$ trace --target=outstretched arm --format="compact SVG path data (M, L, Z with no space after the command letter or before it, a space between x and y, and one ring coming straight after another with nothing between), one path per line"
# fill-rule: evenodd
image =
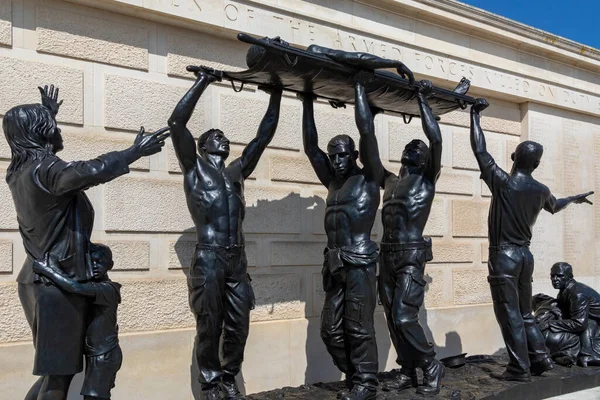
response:
M485 99L477 99L475 104L471 107L471 117L470 136L471 146L481 171L490 163L494 163L493 157L488 152L486 146L486 142L484 134L481 128L481 121L480 112L489 106L489 105Z
M423 130L429 141L430 156L426 171L426 175L432 183L435 183L439 177L441 169L442 147L442 137L439 125L425 97L432 91L433 87L432 83L425 80L421 82L421 87L417 95L420 111ZM483 142L485 147L485 138Z
M276 131L280 114L280 107L282 95L282 88L274 88L269 90L271 94L269 105L260 125L256 136L245 148L240 159L242 172L244 179L251 175L264 151L273 138Z
M54 257L50 257L49 253L46 253L43 261L37 260L33 262L33 271L38 274L42 275L51 280L57 287L66 292L88 297L95 297L96 293L93 284L80 283L64 275L61 271L57 261Z
M582 203L593 204L587 197L595 192L591 191L589 192L573 196L557 199L551 194L544 206L545 210L553 214L557 212L561 211L567 207L570 203L580 204Z
M477 99L471 110L471 121L470 136L471 146L480 169L482 178L493 193L496 188L503 187L505 183L509 181L509 175L498 166L491 155L487 151L485 138L480 123L480 112L489 106L488 102L484 98Z
M192 71L197 75L197 80L180 101L177 105L168 121L168 124L171 130L171 135L174 148L177 157L181 168L184 173L194 168L196 160L196 148L194 138L187 128L187 124L201 96L210 83L219 79L216 75L210 74L200 67L187 66L188 71Z
M375 134L374 119L372 112L368 103L367 96L363 83L357 81L355 84L355 121L360 134L359 151L360 160L364 167L365 176L369 179L375 181L380 187L383 183L386 175L386 171L381 161L377 141Z
M299 95L303 103L303 144L305 153L308 157L314 170L322 184L328 188L333 175L333 171L331 163L326 153L321 150L318 145L318 136L314 118L314 104L313 106L314 97L309 94Z
M400 76L406 79L408 79L411 85L414 83L414 76L411 70L404 64L401 61L382 58L368 53L356 52L348 52L341 50L337 50L315 45L313 45L308 48L309 51L325 55L337 62L344 63L362 69L366 69L373 70L383 68L395 68Z

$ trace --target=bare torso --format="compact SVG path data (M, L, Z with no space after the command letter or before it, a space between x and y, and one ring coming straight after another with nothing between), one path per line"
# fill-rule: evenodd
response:
M188 208L190 212L196 228L198 244L210 244L226 246L233 245L240 245L244 243L242 225L245 214L244 183L242 174L235 161L227 167L221 170L201 160L196 160L196 167L187 173L184 180L184 186Z
M362 173L348 177L344 182L332 181L329 187L326 205L325 222L325 229L328 239L328 247L349 245L369 240L371 231L375 218L380 198L379 188L376 183L367 181Z
M411 174L401 178L392 174L386 179L383 200L382 219L384 231L383 242L390 243L405 243L422 241L423 232L429 216L435 193L435 186L421 174Z

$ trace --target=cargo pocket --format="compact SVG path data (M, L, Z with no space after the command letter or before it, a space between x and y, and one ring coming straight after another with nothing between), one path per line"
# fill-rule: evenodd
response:
M402 302L406 304L417 308L422 306L424 301L424 288L427 282L422 278L414 274L410 274L407 291Z
M347 299L345 302L345 309L344 316L346 320L355 322L361 325L362 321L362 312L363 304L360 300L356 299Z
M332 317L333 319L333 314L331 308L327 306L326 306L322 309L321 316L321 328L322 334L325 333L331 333L333 326Z
M509 285L508 278L500 277L488 276L488 281L490 285L491 293L492 298L494 302L499 303L509 303L509 297L508 293L509 289Z
M326 264L325 264L322 270L322 277L323 289L325 292L329 292L333 287L333 279L329 271L328 265Z
M190 275L187 279L189 298L189 303L191 311L195 314L201 314L206 312L206 307L204 307L204 302L203 295L206 289L206 276L201 276L191 277Z
M253 281L248 273L247 275L248 294L249 300L249 309L254 311L256 303L255 295L251 282Z

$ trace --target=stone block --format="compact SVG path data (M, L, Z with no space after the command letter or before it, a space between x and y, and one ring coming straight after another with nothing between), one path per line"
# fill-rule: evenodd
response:
M400 162L405 147L412 139L419 139L427 143L429 143L422 129L420 120L416 119L409 124L405 124L401 120L397 121L388 119L389 151L388 155L390 161L395 161Z
M40 92L36 87L53 84L60 89L60 99L65 99L57 116L57 121L75 124L83 124L83 71L65 66L29 61L6 57L0 57L0 85L3 89L0 95L0 114L4 114L11 108L20 104L40 103Z
M142 125L148 132L167 126L167 122L174 108L189 88L185 86L178 86L156 82L148 80L115 75L105 75L105 126L109 128L138 131ZM204 110L203 101L201 97L187 126L190 131L201 133L205 131ZM204 98L213 89L209 87L203 96Z
M438 266L427 266L425 272L425 280L427 281L427 285L425 288L425 300L424 305L426 309L437 307L452 306L451 301L447 301L448 293L446 287L444 267Z
M5 0L0 3L0 45L12 46L12 1Z
M12 241L8 240L0 240L0 274L7 273L12 273L13 269L13 246Z
M481 261L482 263L486 263L488 262L489 254L489 242L486 241L486 242L481 243Z
M474 178L473 175L461 173L460 171L455 171L449 168L442 168L441 174L436 184L436 193L459 194L465 194L469 195L473 194L473 182Z
M245 352L242 373L245 382L244 386L246 393L254 393L272 389L290 384L290 344L297 339L291 336L289 321L284 322L252 325L249 333L247 350Z
M463 110L459 109L443 115L442 115L439 122L445 124L462 126L463 127L470 127L470 115L469 110Z
M62 132L65 149L58 154L64 161L91 160L102 154L113 151L118 151L128 149L133 143L136 136L129 134L117 135L88 133L83 134L70 132L67 126ZM131 169L150 170L150 157L143 157L129 166Z
M113 270L117 271L122 270L149 270L150 266L149 262L150 254L150 244L146 241L126 241L106 240L108 241L101 241L112 249L114 265Z
M19 341L31 340L31 331L24 314L18 295L18 285L15 283L0 283L0 310L2 310L0 317L0 343L14 342Z
M325 297L325 292L323 286L323 278L321 273L312 274L313 303L312 315L317 317L321 316L321 313L324 305Z
M342 134L349 135L354 141L358 151L360 134L359 136L358 130L355 124L354 109L352 105L345 109L333 109L329 104L317 102L315 105L315 122L319 136L319 145L322 150L326 152L328 142L334 137ZM301 136L301 125L298 125L298 136Z
M280 320L300 318L304 317L305 301L302 294L302 276L298 274L251 274L252 282L256 300L256 306L251 315L251 322Z
M239 71L247 69L245 58L247 51L247 45L237 40L232 40L195 31L176 29L171 29L167 35L167 56L168 74L190 78L195 76L186 70L187 65L203 65L220 70L235 71Z
M244 224L244 231L247 233L300 233L302 226L303 205L307 205L309 200L300 196L297 189L293 188L287 188L258 186L247 184L245 194L246 202L246 216Z
M455 268L453 271L454 305L467 305L488 303L492 302L489 285L487 280L488 272L487 268Z
M436 197L433 202L430 215L425 228L424 233L427 236L444 236L447 232L447 222L446 203L444 199L440 197Z
M434 240L432 248L433 252L433 257L432 263L449 263L472 262L474 257L473 252L473 247L472 243L465 243L465 242Z
M484 197L491 197L492 195L492 194L489 188L486 183L482 180L480 180L481 190L481 196Z
M487 221L489 209L489 202L477 202L469 200L452 200L452 218L453 224L452 235L456 237L487 237L488 229Z
M486 132L490 131L520 136L521 132L521 113L519 107L514 104L497 101L492 101L489 108L482 113L481 123L482 129Z
M123 279L119 281L122 285L122 302L119 308L119 324L120 332L132 332L182 328L195 326L194 318L189 308L187 282L183 273L180 278L144 279Z
M196 245L196 241L182 238L176 242L169 242L169 269L187 269L191 266ZM248 266L256 266L257 246L256 242L246 241L245 247Z
M251 96L220 94L220 127L233 143L246 144L255 138L258 129L268 107L268 99L258 92ZM276 133L269 147L299 150L301 148L302 140L301 110L298 102L288 103L283 99Z
M270 167L271 179L277 181L286 181L304 183L308 183L321 184L309 160L304 157L272 156L270 159Z
M128 177L122 177L105 185L105 230L110 231L140 231L163 232L182 232L194 226L188 211L182 184L179 180L165 180Z
M196 244L196 241L182 239L175 242L169 242L169 269L186 269L191 267Z
M520 142L520 140L507 140L506 143L506 147L505 151L506 157L506 171L509 172L512 167L513 162L511 158L512 153L515 152L516 148Z
M144 70L148 70L149 28L141 24L139 20L123 17L119 20L112 20L98 10L89 9L91 15L87 15L39 6L37 10L37 51L43 52Z
M271 265L292 266L323 265L323 250L327 243L321 242L316 243L312 242L286 241L275 241L271 243Z
M18 229L18 225L16 213L13 200L12 195L8 186L5 182L6 176L6 169L0 169L0 180L4 183L0 185L0 200L2 205L3 205L0 209L0 229Z
M191 399L190 383L196 381L197 377L190 365L193 348L193 343L191 339L195 334L195 330L172 330L164 332L154 332L146 334L120 335L119 339L124 357L124 363L117 375L116 386L111 392L113 399L134 399L138 398L151 399Z
M27 342L18 344L13 344L6 346L0 346L0 358L2 361L0 364L0 400L13 400L16 398L24 397L34 383L39 378L31 374L34 360L34 356L35 350L31 340Z
M452 138L452 160L454 168L479 171L479 167L472 151L470 142L469 131L466 129L458 128L454 128ZM492 156L500 167L504 169L505 167L505 160L502 156L503 143L499 135L487 132L486 137L487 150Z

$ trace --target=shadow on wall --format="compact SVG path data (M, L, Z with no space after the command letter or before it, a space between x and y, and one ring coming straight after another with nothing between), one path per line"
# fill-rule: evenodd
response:
M433 334L427 322L428 314L426 307L422 307L419 314L419 320L425 332L425 334L430 343L434 343L436 354L436 358L439 359L463 353L462 341L460 335L455 331L450 331L445 334L445 343L442 345L437 343L433 337ZM425 287L425 293L429 290L430 285L433 281L432 277L427 274L427 266L425 269L425 280L427 284Z
M301 257L301 262L292 259L284 269L278 265L272 268L262 265L249 267L249 272L254 279L253 285L256 298L255 320L257 315L264 319L264 309L273 310L279 307L301 307L297 312L306 318L306 337L298 340L305 340L305 360L293 360L300 366L306 363L304 383L336 381L342 379L342 374L333 363L320 337L320 314L323 304L324 296L321 280L313 277L320 277L322 253L314 251L325 247L326 238L323 234L322 224L325 207L324 199L316 196L310 197L302 197L296 193L291 193L279 200L259 200L253 205L249 205L246 210L245 230L247 242L260 241L262 235L268 234L291 243L306 243L306 252L303 247L293 253L285 255L290 258ZM388 363L388 358L395 358L395 351L392 347L382 306L377 306L375 318L380 370L385 370ZM195 228L189 228L181 235L175 246L175 253L185 275L189 274L195 236ZM457 332L451 331L446 334L445 344L436 344L438 358L462 353L462 341ZM287 271L282 275L289 274L289 282L300 274L301 278L298 290L282 290L273 285L284 283L276 280L274 284L268 283L267 277L274 274L281 275L281 269ZM201 388L197 380L199 373L195 358L192 354L190 371L192 390L196 399L200 396ZM422 308L420 317L428 339L433 342L432 332L427 326L427 310ZM240 372L238 376L238 384L242 393L246 392L244 378ZM378 215L374 233L378 231L380 215ZM428 275L428 283L432 280Z

